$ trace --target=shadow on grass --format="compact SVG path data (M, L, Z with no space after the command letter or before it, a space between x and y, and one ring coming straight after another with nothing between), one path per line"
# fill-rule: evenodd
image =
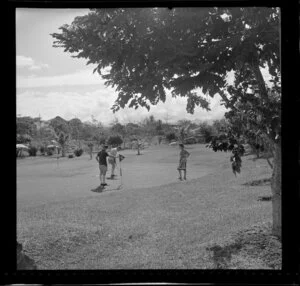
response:
M99 186L94 189L91 189L92 192L101 193L106 189L103 187Z
M94 189L91 189L92 192L101 193L109 191L117 191L122 189L122 185L120 185L114 188L111 188L107 189L109 188L99 186Z
M226 269L231 260L232 256L232 255L236 254L241 250L242 246L243 245L239 242L234 242L233 244L227 245L223 247L219 245L215 245L211 247L208 247L205 249L212 252L212 259L216 269Z
M265 178L263 179L255 180L248 182L247 182L242 185L249 186L256 186L269 185L271 181L271 178Z

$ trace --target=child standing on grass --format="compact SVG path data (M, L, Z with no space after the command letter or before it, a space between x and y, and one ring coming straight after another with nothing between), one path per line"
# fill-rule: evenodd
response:
M117 156L118 150L116 145L113 145L110 151L110 155L113 156L108 158L108 162L111 166L111 179L114 179L115 175L116 174L114 174L117 163Z
M107 152L108 145L104 145L101 151L97 154L96 159L99 164L100 174L100 179L101 187L107 186L106 182L105 184L105 180L107 169L107 157L112 157L113 159L113 156L110 156Z
M190 153L184 149L184 145L183 144L179 144L180 150L181 148L180 155L179 165L177 169L179 173L179 179L182 180L182 170L184 173L184 180L186 180L186 168L187 158L189 157Z

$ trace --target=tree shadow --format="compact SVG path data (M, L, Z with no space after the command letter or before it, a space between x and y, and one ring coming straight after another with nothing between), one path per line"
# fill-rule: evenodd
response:
M219 245L215 245L211 247L207 247L206 250L213 252L212 257L213 262L216 268L219 269L226 269L231 260L232 256L232 255L236 254L241 250L242 246L243 245L239 242L233 242L235 243L223 247Z
M247 182L242 185L249 186L255 186L270 185L271 182L271 178L263 178L265 179L260 179Z

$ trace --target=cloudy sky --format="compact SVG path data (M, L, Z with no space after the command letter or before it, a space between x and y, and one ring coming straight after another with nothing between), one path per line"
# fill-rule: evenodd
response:
M160 103L156 106L151 107L150 112L143 108L135 109L127 108L119 111L114 114L110 109L118 94L112 89L104 86L104 82L98 74L92 74L93 66L87 66L85 60L72 58L70 54L63 52L62 48L52 48L53 40L49 33L59 32L58 28L64 24L70 24L75 17L87 14L89 9L35 9L24 8L16 10L16 17L17 85L17 115L36 117L40 115L44 121L59 115L68 120L76 117L84 121L91 120L91 115L104 124L108 124L117 118L122 122L136 122L143 118L152 114L156 118L173 122L180 119L201 120L212 120L221 118L226 110L219 103L221 99L217 96L210 100L212 111L206 111L200 108L196 109L193 115L187 113L185 109L187 99L181 98L172 98L169 94L165 103Z

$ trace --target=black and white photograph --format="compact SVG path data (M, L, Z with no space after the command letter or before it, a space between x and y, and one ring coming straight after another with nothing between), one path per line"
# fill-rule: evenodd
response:
M16 8L16 194L17 270L183 270L282 270L282 223L281 64L281 7L250 7L135 7L113 8Z

